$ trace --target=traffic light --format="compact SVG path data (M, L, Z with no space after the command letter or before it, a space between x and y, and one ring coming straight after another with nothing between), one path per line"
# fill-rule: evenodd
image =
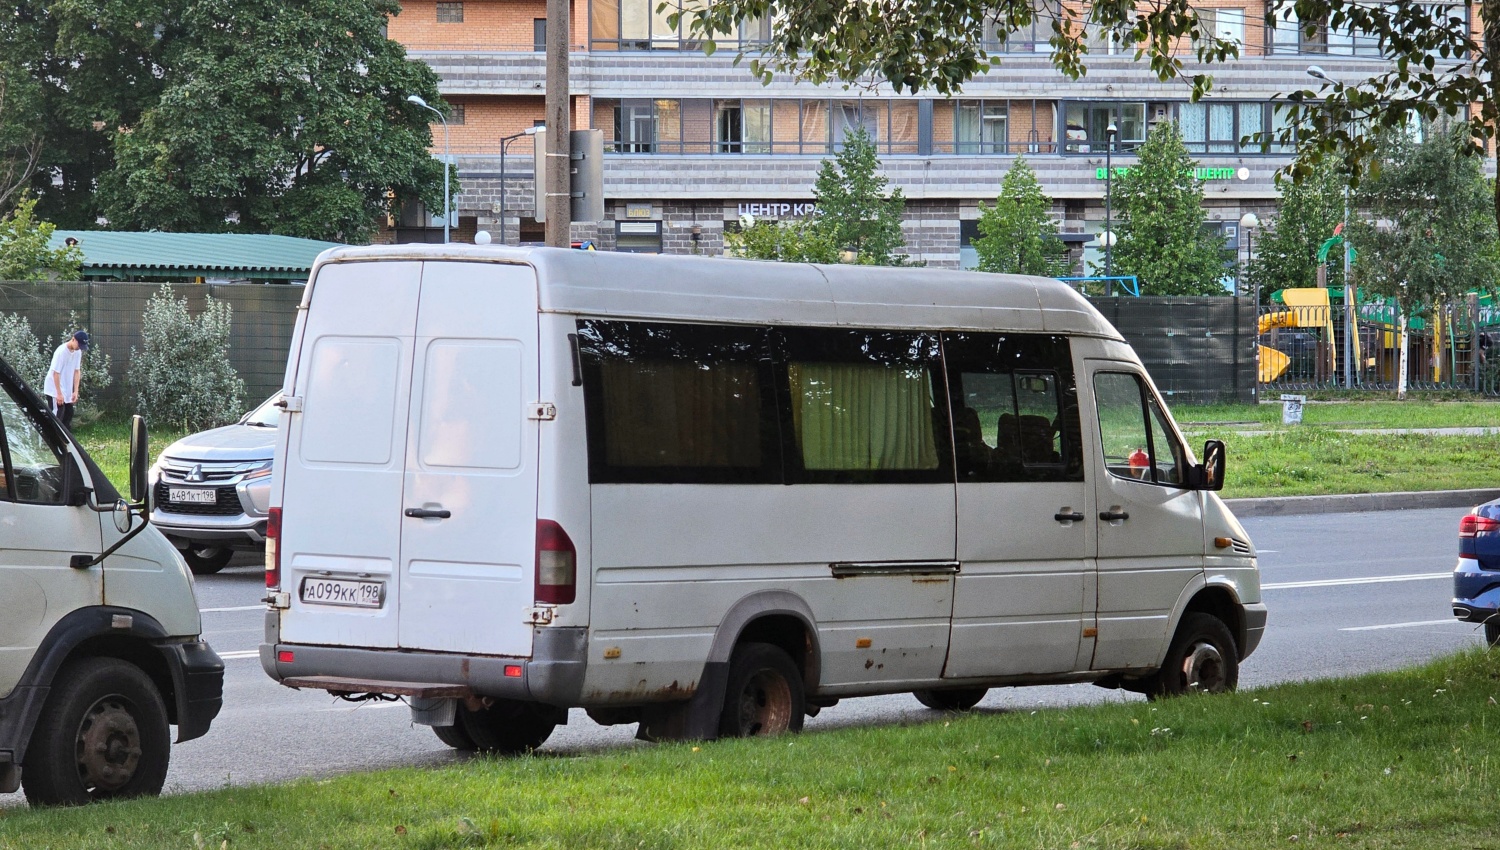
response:
M603 220L605 213L602 187L603 161L603 130L573 130L570 134L570 220L587 222ZM545 222L545 175L546 129L541 129L535 135L536 154L534 157L535 221Z

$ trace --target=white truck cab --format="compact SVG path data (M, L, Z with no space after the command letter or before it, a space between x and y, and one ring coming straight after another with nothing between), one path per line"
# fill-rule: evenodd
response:
M132 502L123 500L95 463L9 365L0 360L0 793L23 789L32 805L73 804L159 793L166 777L173 724L179 742L205 735L222 702L223 662L201 637L201 626L191 576L171 544L146 522L146 429L140 416L132 421L130 470Z

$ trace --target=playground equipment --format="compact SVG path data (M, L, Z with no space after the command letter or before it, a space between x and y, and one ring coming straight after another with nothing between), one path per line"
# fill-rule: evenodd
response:
M1258 337L1275 328L1313 328L1323 331L1323 337L1318 346L1319 372L1326 368L1330 375L1337 369L1337 352L1333 344L1334 336L1329 290L1322 288L1296 288L1279 290L1272 297L1281 300L1284 308L1260 315L1257 326ZM1258 376L1261 383L1270 383L1279 379L1291 365L1291 357L1282 351L1263 345L1258 345Z

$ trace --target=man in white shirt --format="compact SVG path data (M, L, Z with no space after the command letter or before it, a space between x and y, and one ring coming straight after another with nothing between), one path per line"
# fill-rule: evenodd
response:
M71 430L71 424L81 382L81 371L82 354L89 348L89 334L81 329L55 350L48 373L44 381L44 391L49 399L51 411L65 427Z

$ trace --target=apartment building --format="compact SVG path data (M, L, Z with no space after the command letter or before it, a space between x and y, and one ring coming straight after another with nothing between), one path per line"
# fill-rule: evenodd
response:
M1046 25L993 45L1004 61L951 97L894 93L888 86L814 86L779 77L764 86L734 56L759 50L775 23L747 22L708 58L698 43L671 27L657 0L573 0L570 67L573 128L599 128L605 138L605 221L573 223L573 236L605 250L718 254L726 233L748 215L760 219L796 218L813 210L812 186L818 167L856 126L865 128L876 141L885 177L907 197L904 227L910 254L934 267L969 267L980 202L993 202L1005 171L1024 156L1054 203L1066 240L1079 247L1080 271L1099 256L1099 234L1106 230L1106 164L1128 169L1153 125L1177 120L1204 179L1208 217L1232 248L1242 248L1238 222L1244 212L1272 213L1276 203L1275 173L1291 159L1284 146L1241 143L1244 137L1283 125L1277 95L1319 85L1306 71L1315 64L1333 79L1361 80L1385 65L1375 42L1322 26L1310 37L1298 26L1265 27L1261 3L1250 0L1201 0L1200 13L1222 35L1242 43L1240 60L1212 66L1213 92L1194 105L1185 81L1162 82L1118 44L1093 44L1087 76L1071 81L1049 65ZM531 127L543 118L545 0L407 0L388 33L441 75L440 92L454 108L447 131L463 191L456 198L455 239L482 228L504 242L541 241L542 226L534 221ZM408 208L389 236L404 241L439 239L442 220ZM435 154L444 149L444 128L434 125ZM1105 128L1113 121L1119 134L1108 152ZM1459 2L1472 28L1478 17Z

